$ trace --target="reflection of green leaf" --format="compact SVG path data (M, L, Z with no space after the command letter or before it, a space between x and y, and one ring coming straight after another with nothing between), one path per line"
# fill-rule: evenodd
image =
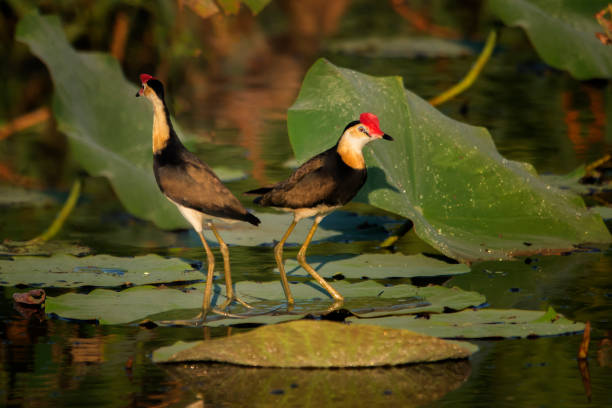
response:
M195 270L188 264L178 259L167 259L153 254L131 258L127 257L116 257L108 255L99 255L83 257L76 257L69 255L59 254L49 257L17 257L13 260L0 260L0 285L13 286L20 284L43 287L80 287L84 286L103 287L116 287L124 285L128 282L135 285L201 280L204 276L201 272Z
M195 342L187 344L181 343L154 351L152 359L156 362L206 361L226 362L235 364L264 367L366 367L404 364L466 358L478 349L469 343L453 343L432 337L419 335L406 330L385 329L375 326L351 326L341 323L325 321L302 320L278 325L264 326L248 332L217 339Z
M471 372L470 362L466 360L440 362L435 364L417 364L389 367L374 367L366 369L353 369L335 370L325 369L291 370L276 368L247 367L225 364L208 363L204 364L166 364L159 366L181 385L189 387L182 396L196 395L204 401L203 406L219 406L238 407L245 406L245 396L248 396L248 405L254 407L264 407L269 406L311 408L338 407L366 408L383 406L409 408L425 406L464 384ZM181 406L193 406L187 402ZM277 395L270 396L275 390Z
M433 314L426 318L419 318L412 316L396 316L367 319L347 318L351 323L360 324L377 324L385 327L406 329L433 336L445 338L483 338L545 336L556 335L581 332L584 328L584 324L570 321L550 309L546 312L511 309L504 310L496 309L481 309L473 310L469 309L460 312L439 314Z
M124 324L139 321L148 318L158 321L170 319L182 319L194 317L201 305L204 284L196 284L184 291L176 289L141 286L118 291L97 288L88 294L76 293L69 293L54 297L48 297L46 303L46 312L56 314L64 318L80 320L97 320L104 324ZM484 303L485 297L475 292L468 292L457 289L435 286L419 288L411 285L384 286L373 281L368 280L353 284L344 281L332 282L333 286L346 297L345 307L365 316L429 312L441 312L446 308L459 310ZM291 289L296 301L291 315L287 315L284 294L279 282L258 283L254 282L238 282L235 286L236 291L255 308L251 311L245 310L240 306L234 306L232 313L244 313L249 320L243 321L253 323L270 323L301 318L307 313L320 314L324 313L331 303L330 295L312 282L291 284ZM211 326L217 326L239 324L244 320L211 315ZM216 306L224 302L225 287L215 284L212 302ZM266 312L275 317L256 316ZM284 313L287 317L281 317Z
M569 71L577 79L608 78L612 77L612 52L596 38L595 33L603 30L595 18L595 14L609 4L608 0L570 1L531 0L489 0L490 11L501 19L506 24L510 26L518 26L524 29L539 54L546 63L556 68Z
M154 222L159 226L166 228L184 227L188 225L173 205L160 194L152 172L151 134L152 118L151 108L147 102L134 98L138 87L125 79L117 61L109 55L77 52L68 43L57 17L43 17L37 14L29 14L20 21L16 31L16 38L30 47L31 51L47 65L55 86L53 109L60 130L68 135L73 157L92 175L108 177L123 205L134 215Z
M376 206L412 219L418 236L448 256L464 260L508 258L519 253L535 253L549 249L570 249L579 242L610 242L611 236L600 217L587 211L581 199L573 194L552 188L538 178L532 166L507 160L500 156L486 130L455 121L443 115L419 97L404 89L400 77L376 78L347 69L339 68L324 60L320 60L308 71L297 101L289 110L288 123L290 139L299 162L335 144L344 126L365 111L376 113L380 117L381 128L395 138L394 142L376 141L366 146L365 153L369 167L368 180L358 197Z
M312 256L307 259L309 263L322 277L329 278L339 274L347 278L353 278L357 279L365 277L372 279L378 279L396 277L410 278L415 277L426 277L462 274L471 271L466 264L451 264L428 257L421 254L408 256L400 254L364 254L355 256L348 255L320 256ZM307 276L307 272L301 268L296 260L289 259L285 260L285 269L290 276Z

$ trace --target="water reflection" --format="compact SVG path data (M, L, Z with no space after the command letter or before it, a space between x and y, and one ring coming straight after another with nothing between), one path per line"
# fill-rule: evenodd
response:
M357 407L388 406L393 407L414 407L426 405L461 386L469 377L471 370L469 361L462 360L428 364L411 365L398 367L356 369L288 369L256 368L217 364L197 364L163 365L164 369L180 384L187 387L194 396L193 401L202 401L202 406L223 406L234 407L257 406L324 407L350 406Z

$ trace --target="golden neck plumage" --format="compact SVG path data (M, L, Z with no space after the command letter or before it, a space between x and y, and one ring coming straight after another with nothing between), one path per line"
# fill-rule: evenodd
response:
M362 152L362 148L368 142L357 135L354 136L350 135L344 135L340 140L338 144L337 151L344 163L355 169L360 170L365 168L365 161Z
M170 138L170 127L169 125L165 107L162 101L155 95L154 97L150 98L153 104L154 112L152 140L153 153L159 152L165 148Z

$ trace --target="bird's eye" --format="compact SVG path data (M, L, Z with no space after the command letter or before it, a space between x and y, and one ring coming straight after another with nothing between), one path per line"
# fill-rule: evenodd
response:
M369 136L369 134L367 130L362 126L359 126L358 129L360 132L364 133Z

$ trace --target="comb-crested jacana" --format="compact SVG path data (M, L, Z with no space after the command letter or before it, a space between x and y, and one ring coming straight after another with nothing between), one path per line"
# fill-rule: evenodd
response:
M199 318L203 320L210 310L214 269L214 256L203 234L205 224L212 231L218 241L223 258L227 300L220 308L225 309L234 299L245 306L250 307L234 293L232 285L228 247L219 234L212 220L220 220L224 222L244 221L256 226L260 223L259 219L247 211L239 201L227 188L214 173L211 168L183 146L172 126L168 109L165 101L163 84L157 79L147 74L140 75L142 85L136 96L144 96L152 102L154 114L153 120L152 141L154 161L154 172L157 183L161 191L178 209L199 235L207 256L208 267L202 309Z
M272 186L249 191L245 194L262 194L253 201L259 205L273 207L294 213L294 218L288 229L274 249L275 258L281 276L281 280L288 304L293 304L294 300L290 290L282 258L284 244L299 221L305 218L314 216L314 222L297 256L298 263L335 299L334 308L342 304L343 297L306 262L306 251L321 220L332 211L348 203L366 182L367 172L362 150L367 143L379 139L393 140L392 137L380 130L378 117L371 113L362 113L359 120L351 122L346 126L336 145L310 159L293 172L289 178Z

